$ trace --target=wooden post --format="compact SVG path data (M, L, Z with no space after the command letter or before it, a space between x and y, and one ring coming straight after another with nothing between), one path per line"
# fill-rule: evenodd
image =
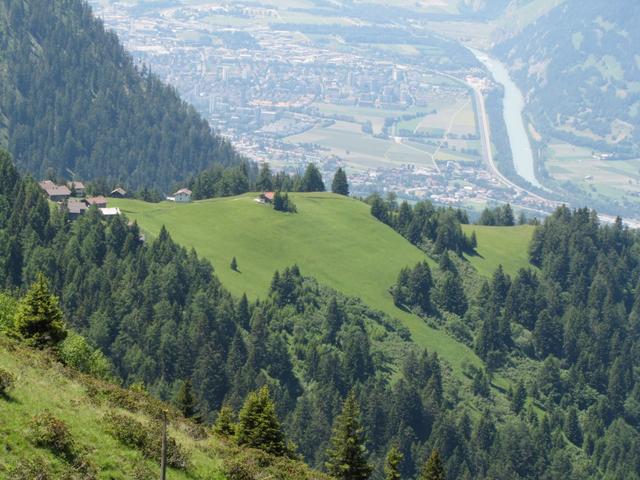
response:
M167 420L166 411L163 411L163 419L162 438L161 451L160 480L166 480L166 457L167 451L166 453L167 447Z

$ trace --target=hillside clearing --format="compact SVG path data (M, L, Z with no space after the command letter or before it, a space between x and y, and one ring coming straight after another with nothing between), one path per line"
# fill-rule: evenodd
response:
M440 354L459 373L464 361L480 365L480 361L470 349L456 341L442 331L431 328L423 320L396 307L388 290L395 282L400 269L426 259L423 253L390 228L374 219L369 212L369 206L357 200L327 193L291 194L298 210L298 214L283 214L254 201L255 194L208 200L182 205L166 202L151 204L134 200L111 200L109 205L118 207L129 217L136 220L147 235L156 236L164 224L176 241L189 248L193 247L200 255L211 260L221 281L235 296L245 293L252 299L266 296L273 273L295 263L303 273L350 296L358 297L366 304L399 319L409 328L416 343ZM229 265L234 255L237 259L239 272L232 271Z
M534 227L529 225L523 225L511 227L496 227L476 225L463 225L463 230L468 236L475 230L478 242L477 255L467 257L472 266L483 276L490 277L499 265L503 266L505 272L512 276L516 274L519 269L529 266L528 253L528 247L534 232Z

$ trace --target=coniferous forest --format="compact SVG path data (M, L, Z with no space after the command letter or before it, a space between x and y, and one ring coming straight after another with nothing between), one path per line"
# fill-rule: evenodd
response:
M536 227L528 251L529 264L511 277L501 266L486 280L470 267L464 255L476 255L477 237L465 235L466 212L421 202L413 206L376 195L367 198L371 214L424 252L424 259L412 266L399 265L396 283L385 286L398 307L475 351L478 361L457 371L434 352L420 348L402 322L311 278L295 264L274 272L267 296L257 299L233 296L217 278L214 264L174 242L166 228L150 239L123 215L104 217L95 206L72 222L65 209L52 206L28 171L37 176L79 177L162 191L181 181L192 188L195 200L256 190L274 192L275 208L291 214L297 210L286 191L317 192L327 188L318 168L311 163L303 174L291 176L246 162L168 87L130 58L114 34L106 32L81 0L0 0L0 136L11 152L0 151L0 334L28 340L31 348L52 349L65 361L83 348L92 352L91 365L79 369L173 404L179 412L206 430L277 457L302 460L336 479L640 479L640 234L625 227L620 219L610 226L601 224L595 211L561 207ZM152 456L156 454L155 432L134 436L126 416L114 415L109 426L114 437L149 447ZM511 205L483 212L480 224L514 225ZM339 168L331 187L336 195L349 195L346 173ZM4 391L16 379L0 368L0 402L9 401ZM244 267L233 257L230 267L237 272ZM170 461L185 468L178 454ZM236 472L227 477L247 479Z
M456 378L435 353L419 350L410 340L410 333L398 322L307 277L295 266L274 273L269 296L256 302L231 296L217 279L212 265L176 244L164 229L155 240L142 242L138 228L121 217L106 220L95 210L71 224L63 213L51 211L34 181L19 175L5 153L0 166L1 203L0 240L3 287L20 295L43 273L59 297L67 324L106 354L124 385L141 382L155 395L173 402L184 396L184 384L188 381L193 403L190 414L205 423L214 423L222 407L238 412L248 394L268 385L287 437L310 465L323 469L340 450L331 434L346 421L342 407L355 400L366 462L376 472L383 472L387 454L395 448L402 457L396 468L403 479L419 475L432 451L436 451L449 478L636 478L639 470L638 441L640 386L637 382L640 314L639 264L640 242L636 234L618 224L601 227L592 211L560 209L537 228L531 247L531 266L511 278L500 269L478 288L463 287L457 254L444 254L433 274L428 264L400 274L398 288L406 305L416 305L419 314L436 321L458 320L474 335L470 342L486 365L482 368L468 366L465 379ZM498 389L494 375L505 375L512 379L508 392Z
M71 172L79 179L88 180L103 179L112 184L120 182L132 189L151 187L164 191L215 164L226 166L237 164L241 159L228 142L212 133L208 123L178 96L174 89L164 84L144 67L136 64L122 46L114 33L106 31L101 21L94 18L90 7L83 0L2 0L0 6L0 139L9 148L18 166L40 177L48 176L70 178Z

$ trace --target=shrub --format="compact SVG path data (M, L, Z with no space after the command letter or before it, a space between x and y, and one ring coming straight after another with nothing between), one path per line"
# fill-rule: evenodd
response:
M281 480L328 480L331 478L318 472L311 471L305 464L282 457L277 457L270 455L263 451L254 449L241 450L237 455L224 460L223 469L225 476L230 480L260 480L274 478Z
M0 396L4 396L13 388L15 381L15 376L10 372L1 368L0 369Z
M155 421L148 424L143 423L127 415L120 414L115 412L110 412L105 415L104 420L107 430L112 436L125 445L139 450L146 458L158 460L161 454L161 438L162 426L159 422ZM167 464L173 468L187 470L189 461L188 456L172 437L167 436Z
M74 332L69 332L68 336L59 346L59 355L62 362L84 373L87 373L99 378L108 379L112 378L112 368L109 361L100 350L95 349L90 346L84 337Z
M50 450L55 454L69 461L75 460L75 445L71 434L65 423L47 411L33 417L29 425L28 434L29 439L35 446L46 448Z
M4 293L0 293L0 332L9 333L13 328L13 323L17 306L17 300L9 294Z
M14 327L17 334L34 346L42 348L55 346L65 338L67 334L64 323L62 311L60 307L58 298L52 294L44 276L40 274L35 282L18 304L14 320Z
M236 430L235 419L235 414L231 407L225 404L221 409L218 415L215 423L213 429L215 433L221 436L233 436Z
M48 480L53 478L50 471L49 467L42 458L38 457L33 459L29 459L23 458L19 460L17 464L9 468L7 478L9 480Z

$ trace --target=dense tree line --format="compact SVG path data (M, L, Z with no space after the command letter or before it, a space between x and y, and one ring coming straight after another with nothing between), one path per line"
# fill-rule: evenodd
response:
M189 185L195 199L203 199L224 196L235 195L252 191L309 192L325 192L325 185L321 174L316 165L312 163L308 164L303 175L295 174L291 175L281 171L274 174L268 163L264 162L258 171L257 165L250 163L242 163L236 167L228 167L216 166L197 175L190 180ZM336 174L339 182L334 182L334 193L348 195L348 186L346 176L340 168Z
M404 200L399 206L394 194L384 200L379 194L375 194L366 199L371 206L371 214L379 220L387 224L414 244L425 248L431 253L439 254L447 250L461 254L465 252L473 252L476 246L472 238L465 235L460 224L468 224L469 220L465 211L448 207L434 207L430 201L422 201L412 206Z
M236 164L241 160L229 142L212 133L208 124L169 87L143 67L139 67L125 51L114 33L106 31L101 21L94 18L91 9L84 0L1 0L0 29L3 33L0 43L0 107L4 115L0 126L8 135L8 146L19 166L39 177L54 175L68 178L70 171L84 180L103 178L110 183L122 183L132 190L144 186L166 191L175 183L185 181L194 172L199 172L216 164L224 166Z
M454 314L476 332L476 348L488 367L468 366L468 379L455 378L436 354L416 348L407 329L389 317L303 276L296 266L274 273L268 296L257 302L231 296L215 277L211 264L174 243L164 228L153 241L141 242L137 226L120 217L105 219L95 210L70 224L63 213L52 212L34 181L20 177L5 154L0 160L0 275L5 289L23 291L43 273L58 296L68 324L106 354L123 384L142 382L154 395L175 401L182 411L236 436L235 414L247 420L242 442L253 443L255 411L269 414L274 449L284 452L272 413L282 420L282 431L311 465L332 469L340 455L359 456L379 476L390 463L402 479L443 472L451 479L577 478L638 478L638 445L637 328L638 322L638 239L620 225L602 228L589 212L560 210L536 231L531 254L537 269L523 270L513 279L500 270L472 296L468 290L466 311L437 290L451 287L448 276L461 277L457 256L442 255L439 268L422 266L408 276L428 286L430 308ZM531 367L516 371L524 380L514 385L506 403L491 377L525 356ZM358 438L362 445L348 453L336 438ZM267 385L274 408L263 398L249 395ZM247 396L255 407L242 413ZM421 291L415 303L421 307L425 297ZM437 450L441 466L432 451Z
M479 225L494 226L514 226L516 222L515 216L511 205L507 203L503 206L499 206L492 209L487 207L482 212L478 222Z

